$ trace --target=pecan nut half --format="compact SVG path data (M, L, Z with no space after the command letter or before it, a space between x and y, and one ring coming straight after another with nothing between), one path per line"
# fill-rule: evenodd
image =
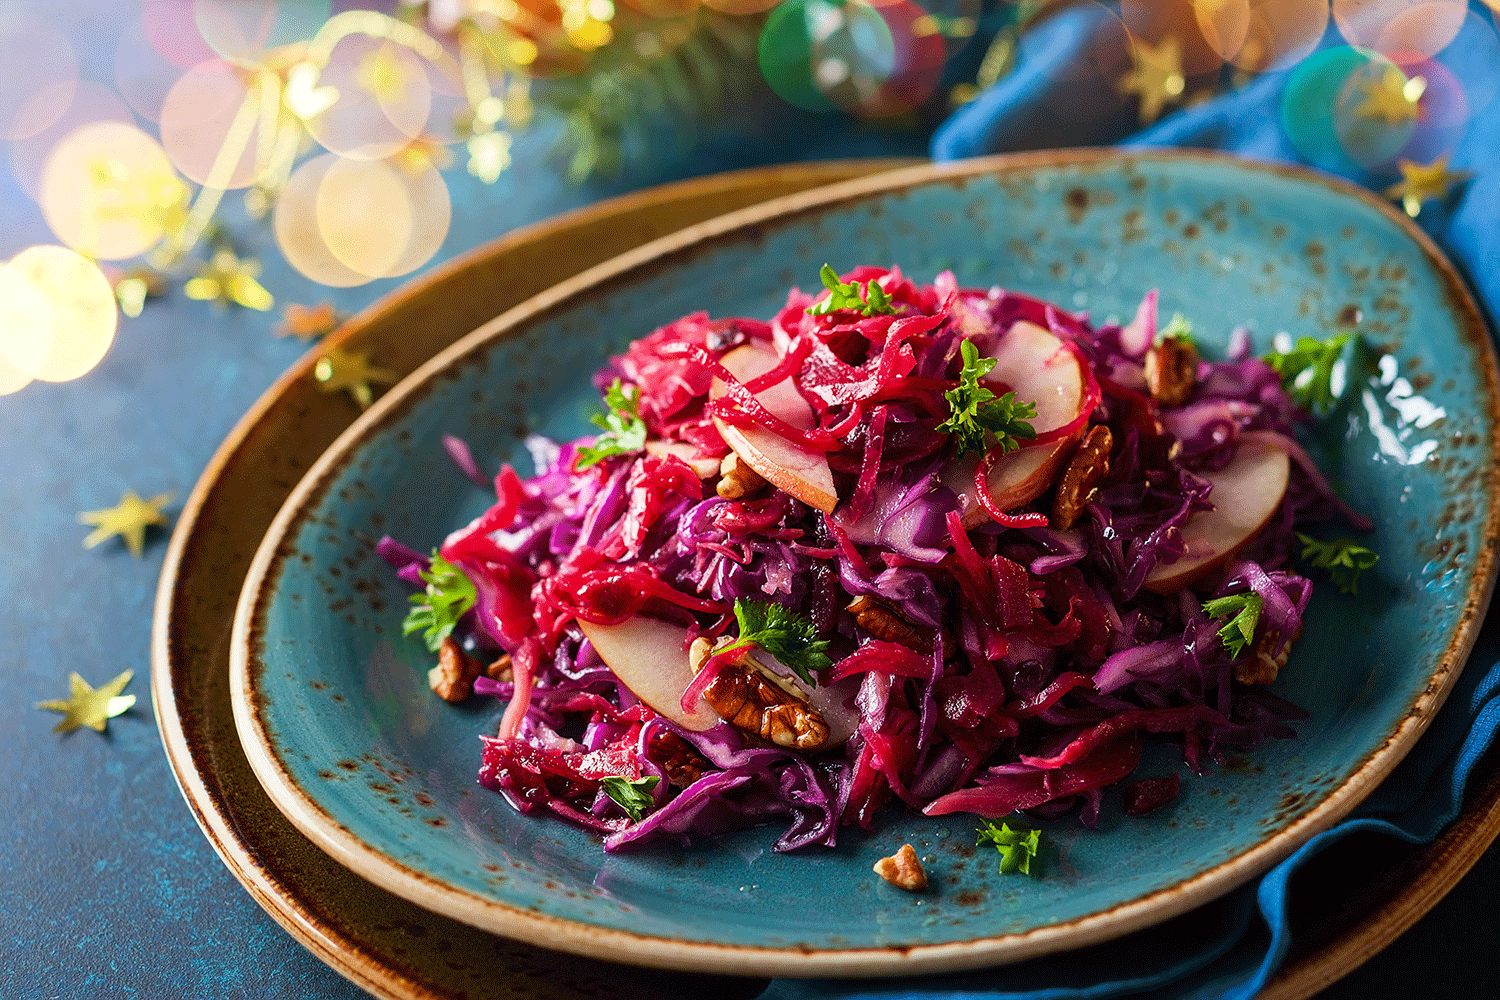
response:
M1073 527L1086 506L1097 494L1098 486L1109 473L1109 459L1113 441L1109 428L1101 424L1091 428L1076 450L1059 480L1052 511L1051 526L1056 529L1067 530Z
M451 703L463 702L472 694L474 681L483 671L482 665L476 660L467 656L451 636L444 639L440 648L438 664L428 671L429 686L438 696Z
M1268 685L1274 682L1286 664L1293 644L1300 637L1301 629L1283 644L1281 632L1267 627L1261 631L1247 656L1234 664L1234 679L1244 685ZM1273 654L1278 645L1281 650Z
M926 889L928 884L926 873L912 845L908 843L903 845L895 855L882 858L874 864L873 870L888 882L906 891L918 892Z
M933 649L933 635L930 629L911 623L893 609L878 599L869 595L858 595L845 608L853 615L857 624L875 638L884 641L900 644L924 654L930 654Z
M827 741L830 731L826 720L797 694L790 682L777 677L764 667L748 651L734 662L723 667L703 692L704 699L718 714L735 727L779 746L801 750L817 749ZM701 638L694 640L689 654L691 666L695 673L699 672L712 651L707 639Z
M1182 337L1166 336L1148 350L1144 362L1144 374L1152 398L1163 405L1176 406L1183 404L1190 398L1197 384L1198 353L1193 345Z

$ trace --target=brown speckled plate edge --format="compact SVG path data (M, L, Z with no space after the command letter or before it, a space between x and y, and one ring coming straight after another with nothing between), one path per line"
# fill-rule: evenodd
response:
M196 818L232 871L271 914L324 961L366 989L387 996L465 996L412 960L400 962L360 935L358 928L321 910L316 899L256 843L256 827L243 823L245 789L227 788L211 772L215 757L236 749L222 746L223 705L204 695L204 680L222 679L224 644L210 629L208 647L183 619L213 586L191 570L224 544L222 520L243 498L223 492L237 462L249 461L266 444L267 425L300 405L299 427L304 430L309 408L324 423L347 424L355 413L342 399L309 394L306 373L314 358L311 354L266 393L221 447L185 507L166 559L158 601L153 649L153 693L168 755ZM523 259L562 234L573 233L579 246L597 249L597 232L621 231L621 219L641 225L641 216L655 216L656 224L625 230L641 239L670 229L661 219L675 217L679 226L726 208L890 165L863 163L777 168L692 181L618 199L524 230L449 264L446 268L376 304L338 333L338 341L389 349L387 342L424 299L511 258ZM1372 914L1285 969L1267 994L1278 998L1304 997L1342 974L1387 943L1424 913L1473 863L1500 829L1500 787L1492 782L1412 872ZM262 526L301 470L292 467L273 479L253 511ZM418 350L431 354L466 330L451 320L439 331L429 324ZM1454 273L1419 232L1412 233L1464 295ZM1045 160L1075 162L1116 153L1039 154ZM993 169L993 164L927 169L924 173ZM580 268L602 255L580 256L570 262ZM522 995L541 995L533 981ZM1370 203L1380 204L1362 191L1348 189ZM658 995L668 995L667 983L656 983ZM1405 225L1405 220L1382 204L1381 209ZM402 371L416 366L406 359Z

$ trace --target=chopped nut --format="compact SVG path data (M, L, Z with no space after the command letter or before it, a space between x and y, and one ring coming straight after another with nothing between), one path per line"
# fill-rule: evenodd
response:
M888 882L904 890L915 892L925 890L928 884L926 874L912 845L908 843L903 845L895 855L882 858L874 864L873 870Z
M474 680L482 673L480 663L464 654L457 642L449 636L440 647L438 665L428 671L429 686L438 696L451 703L464 702L472 693Z
M755 494L767 485L767 481L741 459L737 453L732 451L722 459L719 469L720 478L716 487L717 495L726 500L738 500Z
M821 714L807 705L791 683L770 673L748 651L733 663L724 666L703 692L704 700L730 724L780 746L804 750L816 749L828 741L829 726ZM700 671L712 652L712 646L706 638L700 637L690 645L689 662L695 674Z
M858 595L847 606L847 610L852 613L857 624L877 639L906 646L925 654L931 654L933 646L932 630L909 622L896 611L878 599L869 595Z
M1185 403L1196 388L1199 356L1194 346L1181 337L1167 336L1147 351L1144 364L1144 373L1152 398L1165 405L1176 406Z
M1281 632L1268 628L1262 631L1246 657L1235 664L1234 677L1239 683L1249 685L1268 685L1274 682L1287 661L1293 644L1300 635L1300 629L1274 656L1271 651L1281 642Z
M707 761L683 738L670 730L659 729L654 731L647 754L666 773L669 783L677 787L686 787L700 778L709 765Z
M492 680L499 682L510 682L514 680L511 658L509 654L502 653L499 657L485 668L485 674Z
M1075 452L1059 480L1052 511L1051 526L1062 531L1072 528L1088 503L1096 497L1099 484L1109 473L1109 458L1112 447L1112 434L1107 426L1097 425L1091 428Z

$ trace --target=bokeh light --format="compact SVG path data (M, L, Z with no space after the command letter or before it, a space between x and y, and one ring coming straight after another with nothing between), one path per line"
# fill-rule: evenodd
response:
M1283 128L1297 152L1314 165L1333 172L1352 173L1363 168L1347 154L1335 126L1333 111L1350 76L1373 62L1385 62L1374 54L1347 46L1337 46L1319 51L1308 57L1289 74L1282 96L1281 111Z
M100 122L130 123L133 117L124 102L104 85L84 80L78 83L72 103L58 120L35 135L13 142L10 149L12 170L21 188L34 200L39 200L43 167L55 147L78 128Z
M391 41L353 33L338 40L329 53L328 62L318 77L318 87L336 90L338 101L306 122L309 133L329 151L353 158L377 161L390 156L424 133L432 108L432 87L421 58L408 48Z
M1072 123L1097 122L1108 118L1125 104L1126 98L1117 84L1132 68L1133 42L1129 31L1113 10L1099 3L1089 3L1097 15L1097 27L1077 58L1058 68L1055 84L1047 89L1044 98L1047 108L1061 120ZM1019 50L1024 56L1029 42L1027 36L1022 36Z
M408 274L427 263L441 247L450 227L452 214L451 197L446 183L441 174L430 162L417 158L395 161L394 172L406 189L406 197L412 207L413 222L410 235L403 251L382 276L397 277Z
M173 65L184 70L216 58L215 52L203 39L197 29L192 0L142 0L140 19L146 36L157 53Z
M137 115L151 122L158 122L161 108L171 88L182 74L182 70L163 57L151 44L143 22L136 20L126 27L117 44L114 61L114 79L119 92Z
M32 382L31 377L14 365L3 352L0 352L0 396L13 394Z
M1414 134L1421 109L1420 97L1426 86L1425 79L1410 77L1395 63L1371 54L1371 58L1349 71L1334 101L1332 127L1343 151L1355 162L1364 168L1377 171L1392 163Z
M1432 58L1450 44L1463 26L1468 9L1467 0L1332 0L1333 18L1344 38L1353 46L1363 47L1387 54Z
M39 200L46 221L61 242L94 259L117 260L139 255L156 245L170 228L180 224L186 211L187 187L179 180L162 148L150 136L131 125L103 121L77 129L55 148L44 165Z
M15 140L33 136L56 123L74 100L78 82L77 58L65 35L60 30L25 17L7 17L0 25L0 139Z
M1226 61L1243 70L1260 73L1286 68L1310 55L1317 47L1326 31L1330 16L1328 0L1193 0L1194 12L1204 41Z
M729 15L740 16L760 13L770 9L775 6L778 0L703 0L703 6Z
M856 0L837 6L819 1L809 7L814 28L810 65L814 84L835 106L863 118L885 118L911 111L933 93L941 79L946 51L936 20L921 8L905 0Z
M317 216L317 202L321 184L329 170L340 159L335 154L324 154L302 163L291 175L275 205L273 216L273 230L277 245L289 263L299 272L313 281L333 287L350 287L364 284L370 278L354 270L335 256L322 234Z
M118 321L114 295L107 279L95 264L73 251L59 246L38 246L25 249L0 269L0 351L19 372L41 381L60 382L75 379L91 370L106 354L113 340Z
M330 165L320 184L313 206L318 228L324 241L336 259L367 279L385 276L392 272L411 238L415 216L414 205L397 171L382 161L359 161L340 158Z
M836 8L825 0L783 0L767 17L758 41L758 62L764 78L775 93L789 104L806 111L825 112L833 110L833 106L813 82L812 60L814 31L812 25L813 17L826 18L829 10L841 17Z
M217 58L191 68L171 88L161 108L159 127L162 144L173 165L185 176L199 184L225 190L245 187L257 182L271 165L263 154L274 142L274 137L265 135L267 128L261 110L279 108L279 87L267 90L257 78ZM274 131L277 120L273 113L271 124Z

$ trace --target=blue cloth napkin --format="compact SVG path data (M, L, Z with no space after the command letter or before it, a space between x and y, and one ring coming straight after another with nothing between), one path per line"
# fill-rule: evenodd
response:
M1378 790L1344 823L1316 837L1258 881L1182 917L1103 945L1015 965L963 974L893 980L774 981L760 1000L820 1000L824 998L1054 1000L1139 996L1168 1000L1249 1000L1269 981L1291 948L1290 895L1294 875L1307 859L1352 833L1371 831L1411 844L1431 841L1459 815L1469 775L1500 727L1500 622L1492 622L1482 632L1465 671L1428 733ZM1082 126L1061 120L1048 96L1086 52L1108 14L1093 4L1056 14L1023 37L1014 71L943 123L932 140L932 158L941 161L1021 149L1116 142L1132 147L1176 146L1221 149L1251 158L1306 164L1280 125L1280 103L1293 69L1262 76L1243 89L1166 117L1150 129L1130 135L1135 109ZM1466 275L1491 318L1500 302L1500 240L1492 236L1500 213L1500 115L1473 106L1471 123L1452 153L1451 168L1473 172L1473 180L1446 202L1425 205L1418 221ZM1477 14L1439 58L1473 96L1494 95L1500 88L1500 48L1484 4L1473 5ZM1383 190L1394 178L1367 174L1346 158L1331 168L1349 179ZM1332 28L1323 45L1342 43Z

